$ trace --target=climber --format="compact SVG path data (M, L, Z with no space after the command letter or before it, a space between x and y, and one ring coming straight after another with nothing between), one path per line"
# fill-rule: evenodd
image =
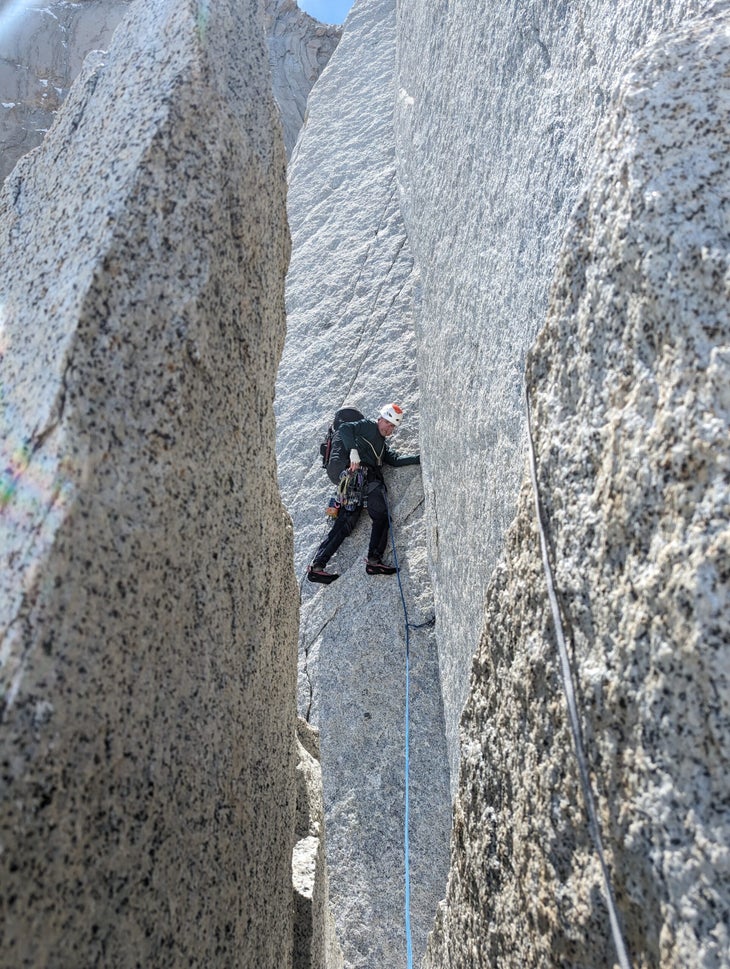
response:
M403 411L397 404L391 403L383 406L376 420L366 419L341 424L339 430L342 441L349 452L351 472L356 472L362 467L365 472L364 492L372 527L365 571L370 575L394 575L398 569L384 563L382 559L388 541L388 514L386 492L382 469L383 463L396 467L420 464L420 455L398 456L389 448L387 440L396 430L402 421ZM308 581L328 584L338 578L339 574L326 571L327 562L354 528L360 516L361 505L350 511L341 510L327 536L318 548L311 565L307 569Z

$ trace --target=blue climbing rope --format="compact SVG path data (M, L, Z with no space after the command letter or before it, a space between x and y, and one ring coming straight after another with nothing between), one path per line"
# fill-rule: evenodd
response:
M389 505L386 494L385 501L388 518L394 566L398 571L396 572L404 616L406 645L405 652L405 797L404 820L404 860L405 882L405 929L406 939L407 969L412 969L413 964L410 905L410 857L409 840L410 790L409 780L410 770L409 738L410 734L410 713L409 709L410 677L409 649L410 645L410 623L398 565L397 553L394 538L393 528Z

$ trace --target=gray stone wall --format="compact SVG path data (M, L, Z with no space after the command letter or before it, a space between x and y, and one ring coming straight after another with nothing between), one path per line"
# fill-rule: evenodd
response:
M47 4L6 3L0 16L0 182L8 175L19 158L38 145L51 125L55 114L80 70L84 58L90 51L108 48L114 30L128 8L131 0L84 0L74 3L52 0Z
M296 836L292 862L294 898L294 939L292 969L343 969L343 959L329 905L329 888L326 864L324 801L320 759L319 733L301 717L297 720L297 807L295 832Z
M505 531L513 517L524 460L524 423L521 389L525 354L544 321L549 288L565 228L586 171L586 158L620 72L647 39L709 5L701 0L604 0L590 5L542 0L484 3L401 1L398 7L395 133L401 206L416 267L415 306L430 566L438 617L439 656L452 780L456 784L459 752L458 721L467 693L471 658L479 642L485 589L503 548Z
M0 15L0 182L9 174L17 160L41 142L88 53L108 48L114 31L129 7L131 0L53 0L43 5L20 1L5 5ZM279 106L287 155L291 153L304 120L309 91L326 65L341 35L341 27L321 24L299 9L295 0L264 0L264 24L268 45L274 95Z
M285 210L285 158L272 98L263 30L255 5L223 0L204 8L191 0L136 4L106 59L86 65L41 147L17 165L0 198L0 246L3 268L0 302L2 483L0 609L2 683L0 857L4 928L0 957L2 967L239 965L282 969L292 956L292 848L294 837L296 590L291 565L291 529L277 493L272 387L285 333L283 279L290 252Z
M727 212L730 196L730 5L723 1L708 14L647 46L622 80L593 154L587 157L588 178L563 243L546 324L528 361L539 484L551 558L569 639L586 748L617 904L634 967L727 967L730 963L729 781L730 613L730 355L730 239ZM533 495L525 480L505 552L489 587L483 633L462 725L463 747L448 894L431 941L427 967L607 966L616 964L596 856L588 831L566 712L537 536Z
M349 15L341 42L310 97L307 122L290 166L288 206L293 242L292 262L287 281L287 340L277 382L277 455L282 494L295 523L295 568L302 581L299 681L299 710L320 728L332 906L347 966L376 967L405 964L404 889L404 785L405 625L396 579L366 576L364 565L370 528L367 512L330 564L341 578L326 588L305 582L305 569L332 522L323 513L334 490L321 466L318 446L337 407L350 403L372 417L383 403L396 400L406 409L396 445L404 454L418 451L419 404L411 305L412 259L398 205L393 134L393 92L395 57L395 0L360 0ZM411 852L414 951L420 959L446 879L450 812L444 732L434 632L428 627L411 631ZM405 597L412 623L422 623L434 617L427 565L423 494L418 467L385 470Z
M309 92L326 66L340 39L342 31L340 26L322 24L300 9L294 0L266 0L265 11L266 32L271 64L273 91L281 113L287 156L291 155L306 117L306 108Z

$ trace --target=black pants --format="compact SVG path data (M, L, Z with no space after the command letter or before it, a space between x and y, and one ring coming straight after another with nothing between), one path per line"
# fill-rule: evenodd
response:
M367 509L372 522L372 526L368 554L369 559L381 559L387 546L389 525L386 491L384 483L380 480L373 480L367 484Z
M318 568L324 568L331 557L338 549L346 537L350 535L358 521L361 513L361 508L359 507L353 511L345 511L341 509L338 516L328 534L317 550L312 564Z
M368 554L368 558L381 559L386 549L388 538L388 513L386 501L386 490L383 481L375 479L367 484L367 506L372 525ZM361 507L349 512L341 510L328 534L317 550L312 563L315 567L323 568L338 549L346 537L351 534L360 517Z

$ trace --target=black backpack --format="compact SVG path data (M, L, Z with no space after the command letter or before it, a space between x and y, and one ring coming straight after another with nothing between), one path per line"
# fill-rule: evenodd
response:
M326 470L331 481L335 484L339 484L339 480L342 473L350 464L349 455L342 442L339 433L339 427L344 423L362 420L364 415L356 409L347 407L339 409L335 414L333 421L329 428L325 439L320 446L320 453L322 457L322 465Z

